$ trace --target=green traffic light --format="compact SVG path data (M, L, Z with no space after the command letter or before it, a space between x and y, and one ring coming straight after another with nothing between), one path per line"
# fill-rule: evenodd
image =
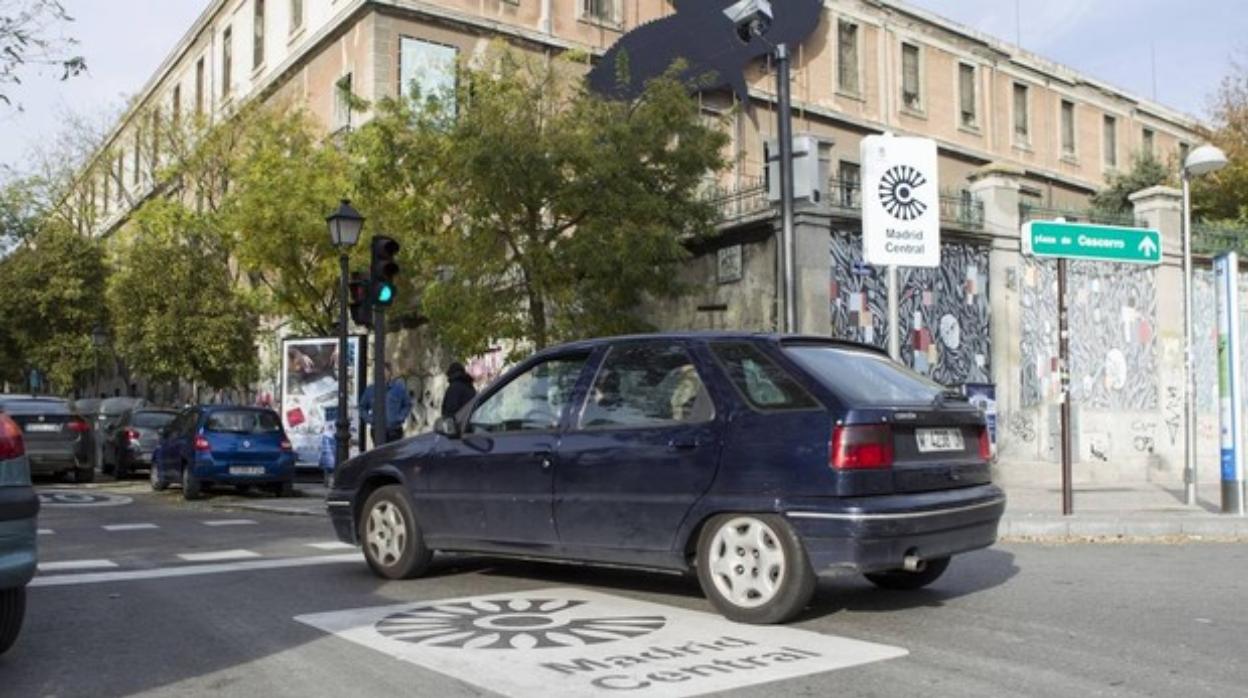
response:
M384 283L379 285L377 292L376 302L380 304L389 304L393 301L394 295L394 289L392 285Z

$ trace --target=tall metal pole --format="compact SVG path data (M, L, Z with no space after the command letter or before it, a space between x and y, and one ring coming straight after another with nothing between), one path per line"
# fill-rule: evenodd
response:
M1058 258L1058 304L1059 326L1059 372L1061 396L1060 415L1060 444L1062 495L1062 514L1068 516L1073 513L1072 456L1070 435L1071 413L1071 401L1069 375L1069 329L1067 303L1067 258Z
M373 394L372 407L373 419L374 447L378 447L387 443L387 408L388 384L385 369L385 310L377 306L374 311L375 340Z
M784 333L794 333L797 329L797 297L795 283L794 184L791 99L790 86L790 57L787 43L776 46L778 110L778 131L780 154L780 170L779 174L782 222L782 266L784 303L783 328Z
M1182 174L1182 235L1183 261L1184 341L1184 421L1185 446L1184 467L1185 501L1188 506L1197 506L1197 484L1196 415L1193 337L1193 313L1192 308L1193 274L1191 254L1191 219L1190 178L1185 168Z
M900 346L899 305L898 291L899 283L897 266L889 264L886 268L887 289L888 335L888 352L894 361L901 361Z
M347 309L349 301L349 257L344 253L339 256L340 268L340 283L339 324L337 374L338 385L337 404L337 417L335 423L335 472L349 457L350 429L348 410L348 313Z

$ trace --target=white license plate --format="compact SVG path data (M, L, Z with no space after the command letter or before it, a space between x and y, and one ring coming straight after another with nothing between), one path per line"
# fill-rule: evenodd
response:
M921 453L961 451L965 448L962 434L959 429L945 428L947 429L916 429L916 438L918 449Z
M265 474L265 468L257 466L231 466L228 472L232 475L253 476Z
M24 432L37 433L35 432L42 433L59 432L62 426L58 424L40 423L32 423L25 425Z

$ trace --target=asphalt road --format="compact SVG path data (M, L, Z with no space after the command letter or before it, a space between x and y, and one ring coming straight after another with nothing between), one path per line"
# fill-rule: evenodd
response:
M706 667L713 657L729 655L716 644L761 647L771 640L766 630L720 623L692 580L631 572L469 558L443 558L429 578L385 583L369 573L358 551L336 547L326 519L212 507L238 498L183 503L177 490L155 495L136 483L59 493L65 505L45 507L40 517L42 571L29 592L28 621L16 647L0 659L0 696L425 696L538 695L522 685L547 686L550 694L680 695L719 685L739 686L724 695L847 696L1243 696L1248 679L1242 667L1248 651L1248 546L1224 544L1148 545L1005 545L960 557L933 587L919 592L883 592L854 577L823 581L814 604L783 639L785 651ZM328 612L485 596L485 607L580 595L595 603L618 604L660 631L637 640L584 642L582 665L550 662L551 649L427 648L418 640L443 618L468 613L477 625L455 636L485 642L481 614L466 604L443 603L423 620L407 617L398 640L362 640L352 629L327 633ZM81 493L122 495L131 501L104 506L75 504ZM796 660L818 656L854 666L817 671ZM659 663L654 654L662 646L667 656L701 653ZM654 665L619 669L641 656ZM703 643L664 644L665 636ZM512 616L511 625L541 622Z

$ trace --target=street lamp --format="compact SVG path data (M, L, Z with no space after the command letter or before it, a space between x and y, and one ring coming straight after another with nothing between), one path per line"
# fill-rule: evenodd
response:
M348 376L347 372L348 352L349 251L359 240L365 218L351 206L349 200L343 198L337 210L326 218L332 245L339 250L340 276L339 330L338 343L338 405L335 436L335 472L349 458L350 426L348 415Z
M96 325L92 331L91 338L94 349L94 361L95 365L94 372L95 394L100 395L100 372L99 351L106 345L108 338L106 330L102 325Z
M1192 280L1190 179L1194 176L1202 176L1219 170L1227 164L1227 158L1219 148L1211 145L1204 145L1190 152L1182 167L1182 222L1185 368L1185 465L1184 472L1186 504L1194 507L1197 503L1195 384L1193 345Z

